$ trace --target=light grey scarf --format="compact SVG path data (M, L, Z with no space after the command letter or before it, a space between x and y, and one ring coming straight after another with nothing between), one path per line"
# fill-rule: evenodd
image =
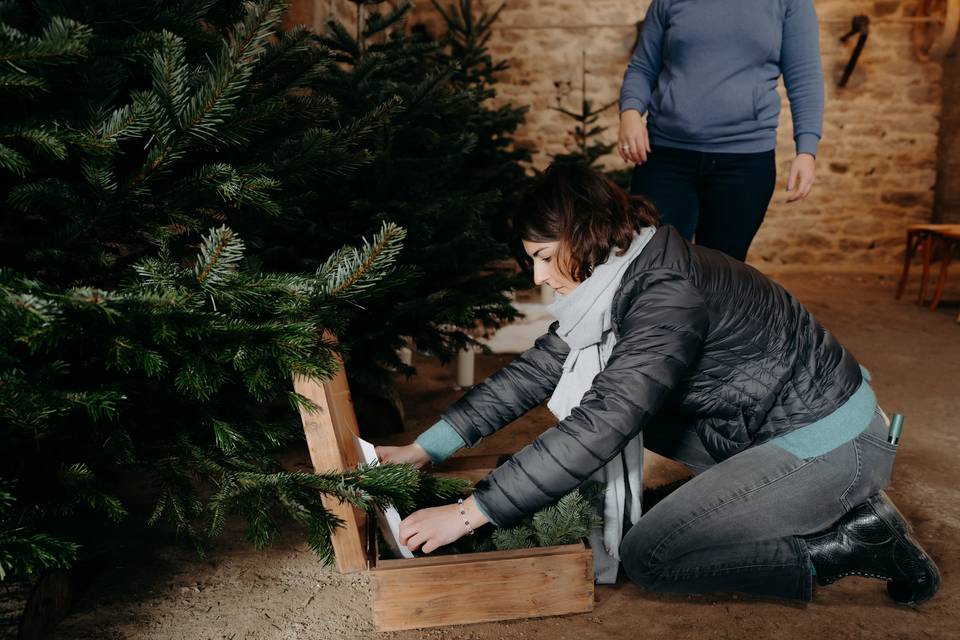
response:
M593 384L594 377L605 367L616 340L611 327L612 303L626 269L646 245L655 232L654 227L647 227L637 234L625 254L617 257L615 249L606 262L596 267L588 278L582 282L570 293L557 298L547 309L559 322L558 334L570 347L559 382L547 406L559 421L567 418ZM594 551L596 581L602 583L615 583L619 562L619 546L623 536L625 506L631 522L637 522L641 513L643 446L641 434L629 442L622 452L593 474L590 479L605 484L602 531L594 531L590 538ZM630 501L627 505L626 490L629 485Z

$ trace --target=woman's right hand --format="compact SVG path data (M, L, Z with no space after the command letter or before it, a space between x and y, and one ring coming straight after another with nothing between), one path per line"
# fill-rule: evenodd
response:
M426 451L418 444L412 443L413 444L398 447L394 446L376 446L375 450L378 457L381 462L390 463L406 463L413 464L417 469L421 468L430 462L430 458Z
M620 122L618 144L618 150L621 157L624 161L642 164L647 161L647 157L651 150L646 126L639 111L631 108L620 113Z

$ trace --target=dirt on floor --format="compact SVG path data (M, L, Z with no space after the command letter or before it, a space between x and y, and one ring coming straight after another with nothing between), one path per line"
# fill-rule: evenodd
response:
M889 276L794 274L777 277L873 372L873 384L884 409L907 416L889 494L916 528L916 536L940 565L944 585L935 599L916 610L894 605L881 582L853 577L816 591L814 603L806 605L732 595L659 595L627 583L597 587L594 611L590 614L380 634L372 630L370 584L365 574L341 575L320 565L297 530L288 531L276 545L257 553L244 541L241 528L231 532L203 561L192 551L148 536L117 552L56 631L57 639L190 639L429 639L444 640L642 638L960 638L960 588L956 582L960 566L960 483L960 326L954 321L958 306L946 304L937 313L892 296L895 283ZM459 396L452 367L418 355L414 363L421 374L401 385L409 431L381 441L393 444L409 442ZM516 451L553 423L542 406L469 453L503 453ZM659 485L684 475L674 463L649 455L646 484ZM482 356L477 359L478 378L508 363L510 356ZM960 291L952 290L947 299L960 299Z

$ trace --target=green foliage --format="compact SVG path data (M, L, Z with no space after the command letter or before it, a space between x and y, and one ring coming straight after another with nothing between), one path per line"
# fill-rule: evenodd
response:
M340 523L320 504L321 492L364 508L385 502L410 503L425 484L413 467L395 465L320 475L286 472L271 454L303 436L292 410L305 402L290 390L293 374L325 378L336 369L330 345L323 342L318 321L340 292L346 298L363 298L351 283L364 286L390 272L404 232L387 224L373 241L356 250L341 250L329 265L345 282L324 274L301 276L252 272L244 269L242 240L226 226L209 231L192 266L174 262L166 249L133 265L136 276L114 291L79 286L55 292L8 270L0 272L0 415L4 430L3 468L24 490L0 494L0 569L21 573L68 563L79 549L71 517L94 512L116 523L127 515L123 485L115 476L148 478L157 497L148 519L189 537L200 547L221 532L228 514L239 513L248 522L247 539L260 548L279 533L278 514L285 514L308 529L312 546L330 562L329 532ZM356 260L364 272L350 270Z
M371 161L341 181L325 195L330 206L312 213L314 222L300 229L299 239L274 258L297 268L314 269L317 245L329 253L331 240L365 235L384 218L397 222L409 231L397 276L405 281L384 283L384 294L355 309L344 338L349 344L347 369L356 388L373 389L389 387L389 370L410 371L395 356L406 335L413 338L419 348L446 358L471 340L465 330L480 325L492 327L516 316L506 292L519 284L511 269L495 267L509 257L505 219L526 179L521 163L529 159L529 151L515 146L512 137L526 110L509 105L493 106L495 77L506 65L494 62L485 47L495 14L476 15L475 4L464 0L448 12L448 31L437 41L416 26L406 29L410 3L365 2L357 4L358 31L332 20L322 38L340 64L317 81L318 90L334 99L337 113L365 112L392 98L399 106L370 144Z
M56 567L65 567L76 557L78 550L77 544L62 540L43 533L32 533L17 525L12 515L16 500L12 492L14 484L7 482L0 482L0 583L11 575L26 575L36 573L44 569Z
M303 526L315 551L330 560L329 532L340 523L319 502L323 492L363 507L388 500L403 504L451 494L453 488L397 466L318 476L285 470L276 454L303 439L296 410L310 403L292 391L292 374L325 378L334 372L341 347L360 377L382 381L401 336L414 335L422 347L445 353L467 340L463 328L500 322L514 313L505 294L514 279L486 266L506 255L504 244L493 237L525 152L513 148L511 136L524 110L487 106L495 71L473 22L459 30L472 42L461 49L404 31L409 6L358 2L361 29L358 37L334 22L322 37L301 28L280 29L284 2L239 0L102 3L34 0L0 3L0 262L0 527L0 570L7 576L63 565L107 539L116 522L137 518L177 531L202 547L222 531L230 514L240 514L255 547L271 542L286 516ZM339 348L322 339L326 330L339 336Z
M334 347L322 338L324 330L342 331L349 309L376 295L378 280L403 280L395 266L405 230L380 218L366 233L335 240L327 254L314 247L318 269L265 270L266 237L282 248L287 240L272 230L324 205L327 188L372 160L367 146L400 103L389 96L366 111L344 112L314 85L333 65L332 55L308 31L279 31L284 4L276 1L90 3L68 1L0 3L0 95L5 109L0 131L0 433L0 573L4 578L67 564L106 541L116 523L134 516L185 535L201 548L222 530L230 513L246 519L248 540L259 547L276 537L283 515L301 524L317 552L330 561L329 531L340 524L320 503L321 493L361 506L409 501L434 487L412 468L392 466L317 476L287 471L276 453L303 440L296 409L309 404L292 391L292 374L326 378L337 369Z
M600 517L596 515L594 503L602 489L601 485L592 484L587 487L575 490L563 497L558 502L543 509L513 527L496 529L492 536L493 546L499 550L552 546L570 544L589 536L591 530L602 522Z

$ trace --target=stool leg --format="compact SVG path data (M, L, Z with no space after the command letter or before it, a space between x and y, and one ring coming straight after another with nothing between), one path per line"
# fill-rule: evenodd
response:
M920 287L917 304L924 304L927 284L929 277L931 263L934 244L934 238L932 234L926 234L922 241L922 250L923 266Z
M941 241L943 254L941 258L941 266L937 285L931 305L930 309L935 311L940 303L945 285L947 270L952 259L953 248L948 241L945 239Z
M905 289L908 277L911 262L919 244L919 236L915 233L908 231L907 234L903 268L896 292L895 299L900 299Z

